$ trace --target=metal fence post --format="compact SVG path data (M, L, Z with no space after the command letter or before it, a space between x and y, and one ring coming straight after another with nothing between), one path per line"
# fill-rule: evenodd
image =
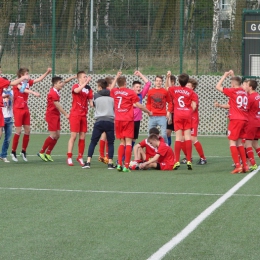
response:
M182 73L183 69L183 35L184 19L184 0L181 0L180 3L180 45L179 49L180 61L180 74Z
M55 73L55 64L56 48L56 0L53 0L52 3L52 77L54 77Z

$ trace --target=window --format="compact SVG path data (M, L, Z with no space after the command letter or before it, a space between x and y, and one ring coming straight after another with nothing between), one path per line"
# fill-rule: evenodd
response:
M226 10L230 9L230 1L228 0L221 0L221 8L222 10Z

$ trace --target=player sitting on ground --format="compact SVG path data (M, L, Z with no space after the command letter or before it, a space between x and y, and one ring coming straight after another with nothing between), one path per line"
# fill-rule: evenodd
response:
M97 81L97 85L98 92L94 94L94 100L95 112L94 117L96 121L93 128L91 140L88 150L88 155L87 160L82 168L90 168L91 159L93 155L95 148L102 133L106 134L108 145L108 169L114 169L113 161L114 151L114 142L115 138L114 131L114 101L112 97L110 97L110 92L107 88L107 83L104 79L100 79Z
M13 109L15 125L15 133L13 139L11 156L13 161L17 162L18 160L16 156L16 152L22 130L22 125L24 129L24 133L22 145L22 150L20 154L25 162L27 162L26 151L27 147L29 143L30 129L30 114L28 106L28 97L30 93L37 97L40 97L40 94L30 89L34 84L40 82L53 70L49 67L46 72L38 78L34 80L23 81L19 85L13 87L14 99ZM28 75L29 77L29 69L25 68L20 68L17 73L18 78Z
M50 134L46 139L40 151L37 155L45 162L49 161L53 162L53 160L51 156L51 153L55 146L60 136L60 116L61 112L67 119L69 119L69 115L62 107L60 103L60 91L66 83L76 78L76 76L72 76L64 81L64 83L61 77L53 77L52 80L52 87L49 92L47 96L47 107L45 117L45 121L47 122L48 126L48 130Z
M246 156L242 141L243 130L248 120L248 112L247 107L248 101L247 94L241 86L241 79L234 76L234 72L231 70L224 73L224 74L216 86L216 89L221 92L229 98L228 104L230 105L229 114L228 136L230 146L230 150L232 158L235 164L235 169L230 173L234 174L244 172L248 172L249 168L246 161ZM223 88L222 85L225 79L230 76L232 76L231 81L231 88ZM240 164L239 153L242 161L243 166Z
M156 152L155 148L152 146L150 144L146 138L134 146L133 150L134 152L134 162L135 160L138 164L139 163L149 160L155 156ZM149 135L153 134L157 135L160 141L163 142L164 142L164 138L158 135L161 133L159 132L158 128L154 127L149 130Z
M72 107L70 111L70 118L69 116L71 136L68 143L67 162L68 166L73 166L72 155L73 148L75 141L77 137L77 133L79 133L78 149L78 153L77 160L81 166L84 166L83 156L85 147L85 137L87 130L87 120L88 104L93 107L93 92L88 84L92 78L87 76L87 74L83 71L79 71L77 74L78 83L73 85L72 90Z
M170 146L164 142L160 141L158 136L154 134L153 134L148 137L147 141L156 149L156 153L154 157L150 159L150 160L140 164L139 167L141 169L146 169L153 168L159 170L164 170L164 171L168 170L172 170L174 165L174 153Z

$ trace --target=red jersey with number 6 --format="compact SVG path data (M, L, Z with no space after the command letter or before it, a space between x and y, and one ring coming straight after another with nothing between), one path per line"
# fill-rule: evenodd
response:
M191 118L192 112L191 104L193 100L194 101L196 102L196 97L193 90L190 89L185 87L176 86L176 87L169 88L168 91L170 95L171 101L168 109L170 112L174 112L174 118L188 119ZM174 111L172 111L173 109L173 103L174 105Z
M139 102L139 98L136 93L132 90L127 88L121 87L123 88L115 88L111 90L110 95L114 100L115 120L118 121L134 121L134 111L133 104Z
M223 91L224 94L229 97L229 102L228 102L230 106L229 111L229 119L232 120L234 119L239 120L244 120L248 121L248 100L247 93L242 89L244 88L224 88Z
M256 127L260 127L260 95L256 92L252 92L254 93L248 94L248 120L251 126Z

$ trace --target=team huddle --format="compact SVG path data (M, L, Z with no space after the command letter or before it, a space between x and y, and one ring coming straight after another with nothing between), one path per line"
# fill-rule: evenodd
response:
M155 76L154 88L151 88L151 82L139 71L133 73L145 83L142 89L142 81L134 81L131 88L127 87L126 79L119 71L115 78L109 77L97 81L97 93L94 93L90 86L91 78L83 71L79 71L76 75L64 80L60 77L52 77L52 85L47 96L47 106L45 117L48 127L49 134L37 155L45 162L53 161L51 154L60 136L61 125L60 118L62 113L69 121L71 135L68 142L67 161L68 166L74 166L72 151L78 135L78 151L76 160L82 168L90 168L95 148L99 141L99 161L107 164L108 169L116 169L123 172L140 169L177 170L181 164L186 164L188 170L192 170L192 146L193 144L200 158L197 164L204 166L207 162L202 146L197 137L198 133L199 117L198 109L199 105L198 95L194 91L199 83L184 73L178 76L179 87L176 83L176 79L168 70L164 87L163 85L163 76ZM247 172L257 169L252 148L253 146L260 156L257 139L260 135L260 109L259 103L260 97L256 92L257 82L252 80L244 82L242 87L240 78L233 75L233 70L225 73L215 88L229 97L228 109L230 122L228 129L231 153L235 166L233 173ZM8 162L7 153L11 135L10 126L14 116L15 133L13 138L11 155L12 161L18 161L16 152L22 130L24 128L21 154L22 160L27 161L26 150L29 142L30 130L30 112L27 104L29 93L39 97L39 93L31 90L30 87L44 79L51 71L50 67L42 76L34 80L30 79L28 69L22 68L17 72L18 79L11 81L0 76L0 89L3 98L2 107L3 113L0 113L0 127L5 129L5 138L0 156L1 161ZM77 78L77 83L73 85L71 90L72 104L69 114L64 110L60 102L60 96L63 85ZM87 131L87 116L89 107L95 108L94 117L95 121L87 154L87 159L84 163L85 139ZM142 118L142 111L149 115L149 137L135 144L139 136L140 125ZM117 162L114 166L114 143L116 137L119 141ZM231 88L223 88L222 84L227 76L231 76ZM171 147L171 134L173 130L176 135L173 150ZM146 106L142 105L142 100L147 96ZM184 159L180 159L181 149L185 155ZM246 139L245 144L246 152L242 142L242 138ZM246 153L249 158L250 168L247 162Z

